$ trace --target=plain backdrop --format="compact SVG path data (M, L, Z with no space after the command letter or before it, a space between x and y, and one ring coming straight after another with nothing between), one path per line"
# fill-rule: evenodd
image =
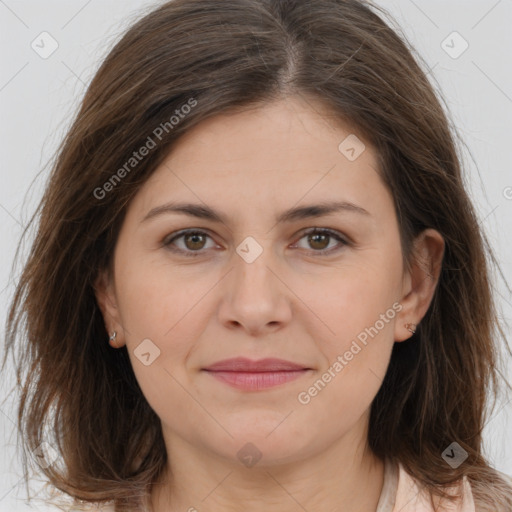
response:
M85 90L101 60L126 28L148 8L158 2L135 0L25 0L0 0L1 65L0 70L1 145L0 230L0 310L2 325L20 266L12 270L15 249L22 230L36 206L49 171L45 166L56 149ZM512 2L508 0L377 0L378 4L389 10L424 61L423 66L446 101L451 116L468 148L464 156L464 165L470 192L476 205L480 219L502 267L504 279L496 279L495 287L509 339L511 333L512 297L504 281L512 282L512 163L511 138L512 116L512 65L510 54L512 47ZM50 509L40 506L31 508L23 502L25 495L19 458L16 448L15 414L12 397L0 403L0 512ZM485 452L495 468L512 475L512 403L502 398L484 429ZM12 368L2 374L0 391L2 400L13 383ZM507 358L508 378L512 377L512 364ZM43 54L56 48L50 56Z

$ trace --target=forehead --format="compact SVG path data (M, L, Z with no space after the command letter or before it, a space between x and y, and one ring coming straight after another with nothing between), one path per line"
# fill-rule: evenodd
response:
M218 115L205 120L190 130L177 141L171 152L142 188L137 199L140 209L146 210L169 200L182 200L215 204L220 208L232 205L254 207L256 202L267 209L274 205L285 208L300 202L309 203L316 201L346 201L365 204L368 209L378 207L379 196L389 203L390 197L380 178L374 149L341 120L333 117L322 105L297 98L283 100L248 108L238 112Z
M335 163L342 154L347 162L353 161L366 152L366 161L373 161L375 167L373 151L360 134L356 134L354 129L320 102L299 97L292 97L277 101L245 107L243 109L214 116L205 120L190 130L176 142L169 159L174 163L208 159L217 162L236 162L241 159L245 164L262 162L268 164L258 170L288 167L287 162L296 164L305 158L309 161L321 161L320 153L325 153L325 157ZM343 153L348 147L339 145L348 138L348 145L357 150L355 154Z

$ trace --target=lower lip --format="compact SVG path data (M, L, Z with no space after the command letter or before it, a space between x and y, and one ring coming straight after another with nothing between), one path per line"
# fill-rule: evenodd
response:
M309 370L299 370L295 371L258 372L243 372L221 371L208 371L208 373L217 379L235 388L250 391L256 391L271 388L294 380L306 374Z

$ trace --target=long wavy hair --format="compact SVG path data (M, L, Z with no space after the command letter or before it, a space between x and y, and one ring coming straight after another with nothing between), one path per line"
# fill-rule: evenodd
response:
M491 264L498 265L467 193L458 136L443 99L437 95L422 61L386 11L366 0L229 0L173 0L154 8L131 26L101 64L86 92L70 128L56 154L44 195L28 226L37 221L37 229L10 307L6 329L7 353L13 352L20 396L18 418L24 453L36 452L45 441L59 453L56 463L40 468L54 487L78 499L93 502L113 499L118 510L130 510L160 477L167 459L159 418L148 404L134 376L126 349L111 349L94 292L94 281L102 269L111 269L113 250L129 202L182 135L208 117L294 95L319 100L377 148L379 171L394 200L405 264L412 263L412 239L427 227L439 230L446 242L444 260L433 302L414 335L407 342L395 343L386 377L371 407L368 443L376 456L397 461L434 496L446 496L445 488L465 476L470 480L476 502L484 510L512 511L512 489L482 454L482 430L496 402L501 374L498 340L502 340L510 353L492 293ZM469 455L459 467L453 468L442 459L442 452L455 440ZM134 151L148 144L149 136L154 143L145 157L132 161Z

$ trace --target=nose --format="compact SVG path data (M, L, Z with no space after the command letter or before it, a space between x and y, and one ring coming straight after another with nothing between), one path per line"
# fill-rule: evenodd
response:
M291 299L293 295L279 271L279 267L270 248L265 248L255 260L245 259L237 253L233 256L234 266L223 281L222 298L218 313L220 322L227 328L244 330L251 336L261 336L282 329L291 319L292 312Z

